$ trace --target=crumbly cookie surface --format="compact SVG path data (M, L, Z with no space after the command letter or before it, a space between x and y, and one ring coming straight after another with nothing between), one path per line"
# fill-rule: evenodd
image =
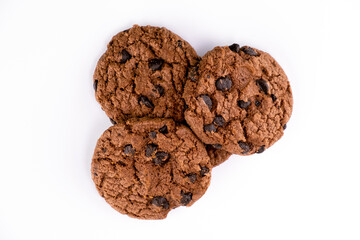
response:
M246 46L241 48L236 44L224 47L216 47L204 56L197 67L193 67L189 72L189 79L186 84L183 96L187 105L185 113L185 119L195 134L206 144L217 145L219 149L232 153L246 155L262 152L280 139L291 115L293 102L292 93L288 79L281 67L269 54Z
M226 161L232 154L224 150L222 150L220 146L216 145L206 145L206 147L208 154L210 158L211 168L215 167ZM218 149L219 148L221 149Z
M204 194L210 184L211 170L210 160L205 147L191 131L188 127L177 123L170 119L132 119L124 123L114 125L104 132L98 141L93 157L92 166L92 177L98 191L112 207L121 213L140 219L164 219L170 210L180 206L190 206Z
M183 89L187 74L188 68L194 65L198 62L198 57L195 51L188 43L178 36L165 28L134 25L132 28L119 33L112 38L105 53L101 57L97 64L93 78L93 84L95 91L96 100L100 103L103 109L113 123L124 121L130 118L136 117L165 118L172 118L180 122L184 120L184 101L182 98Z

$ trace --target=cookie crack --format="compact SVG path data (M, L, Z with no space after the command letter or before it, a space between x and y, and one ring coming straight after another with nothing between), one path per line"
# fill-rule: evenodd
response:
M135 165L135 161L136 162L134 159L132 166L133 167L135 180L141 185L143 185L143 184L138 176L139 171L138 170Z

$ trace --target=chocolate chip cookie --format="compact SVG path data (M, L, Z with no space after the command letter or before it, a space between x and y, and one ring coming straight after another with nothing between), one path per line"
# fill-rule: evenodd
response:
M180 206L190 206L204 194L210 183L211 169L208 155L204 146L192 132L189 128L170 119L131 119L124 123L116 124L105 131L98 141L93 157L92 166L92 177L98 191L113 208L122 213L135 218L148 219L164 219L170 210Z
M193 131L204 143L219 146L219 148L228 152L243 155L248 155L262 152L280 139L291 115L293 102L292 93L288 79L280 65L267 53L247 46L241 47L237 44L224 47L216 47L204 56L197 67L193 67L189 72L189 79L186 84L183 96L187 105L185 119Z
M193 48L188 43L178 36L165 28L134 25L131 29L121 32L114 36L108 45L107 49L98 62L93 78L93 83L96 99L113 123L124 121L132 117L171 118L179 122L184 120L184 100L182 99L183 89L186 79L188 68L194 65L198 62L198 56Z

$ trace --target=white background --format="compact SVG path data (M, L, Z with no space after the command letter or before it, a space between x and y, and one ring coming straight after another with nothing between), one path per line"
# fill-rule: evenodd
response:
M236 239L274 239L278 240L309 239L337 239L360 240L360 159L359 155L360 35L359 1L195 1L86 1L20 1L0 0L0 102L1 106L0 129L0 239ZM268 52L282 65L290 80L294 96L294 111L283 138L262 154L247 157L233 156L225 163L213 170L212 183L204 196L190 208L180 207L170 213L167 219L159 221L148 221L132 219L113 210L97 193L90 175L91 158L97 139L111 124L95 100L92 85L92 76L97 60L106 49L106 45L113 35L132 26L132 24L164 26L183 37L202 55L217 45L228 45L234 42L250 45Z

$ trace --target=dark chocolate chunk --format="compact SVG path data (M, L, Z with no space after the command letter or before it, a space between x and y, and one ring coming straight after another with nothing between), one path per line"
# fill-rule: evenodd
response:
M165 125L159 129L159 132L163 134L167 134L168 133L168 129L166 125Z
M130 144L129 144L125 146L124 149L124 154L128 155L129 154L134 154L134 150L132 145Z
M122 54L122 58L120 62L123 63L124 63L132 57L124 48L121 53Z
M188 178L192 184L193 183L196 181L197 177L198 176L194 173L189 173L191 174L187 174L186 177L188 177Z
M93 83L93 87L96 92L97 89L98 79L97 81L96 79Z
M224 92L225 91L229 90L231 88L232 84L232 83L231 79L227 76L226 77L222 77L217 80L215 84L217 89Z
M208 170L210 169L205 166L200 166L201 170L200 171L200 176L203 177L204 177L207 172L208 174L210 170Z
M160 96L163 96L164 92L164 88L160 85L156 85L155 88L157 92L158 92Z
M200 98L201 96L203 100L208 107L211 112L212 106L212 102L211 98L207 95L201 95Z
M169 207L169 203L166 198L165 198L161 196L157 196L155 197L151 200L151 203L156 206L161 207L165 209L168 209Z
M274 94L271 94L271 97L274 103L277 99L277 98Z
M214 124L220 127L222 127L225 123L225 121L223 117L219 115L220 116L216 116L213 121Z
M151 59L148 64L149 68L154 71L159 70L160 70L164 62L164 60L160 59Z
M261 103L260 101L256 100L255 101L255 105L258 107Z
M250 100L246 102L242 100L239 100L237 103L240 108L242 109L246 109L251 105L251 101Z
M246 154L247 153L250 151L250 147L248 143L241 141L239 141L238 144L243 151L242 154Z
M251 56L258 56L257 52L253 49L249 47L243 47L241 50L245 53Z
M269 86L267 82L268 81L266 81L262 79L257 79L259 80L256 80L257 85L259 85L260 89L261 90L266 94L268 94Z
M160 151L155 154L155 158L153 159L153 163L157 165L160 165L168 161L169 157L169 154L165 152L161 151Z
M287 127L287 124L284 124L283 129L284 131Z
M262 145L257 151L256 153L263 153L265 150L265 145Z
M180 40L177 41L177 46L181 48L182 48L182 41Z
M216 128L215 128L214 124L209 124L204 126L204 131L206 132L210 132L211 133L216 132Z
M236 53L238 53L240 51L240 47L239 44L233 43L233 44L229 46L230 50Z
M145 96L140 96L139 99L139 101L147 107L150 108L154 108L154 106L152 102Z
M198 74L196 74L198 70L198 66L194 66L196 67L192 67L189 72L188 75L188 76L192 82L196 82L197 81L196 76Z
M148 157L152 156L155 151L156 151L158 146L155 144L148 144L145 151L145 156Z
M222 145L220 144L213 144L212 147L216 149L217 149L217 150L222 148Z
M117 122L110 118L109 117L110 122L114 125L118 123Z
M116 164L124 167L125 166L127 165L123 162L119 160L119 161L116 162Z
M94 176L98 176L98 174L94 172Z
M190 73L189 72L189 77L192 82L196 82L196 76L194 74Z
M102 148L103 153L104 153L108 150L106 148Z
M155 131L151 131L149 134L150 138L154 138L152 139L156 138L157 134Z
M181 195L182 197L180 201L182 205L186 206L192 199L192 193L190 192L185 192L181 191Z

